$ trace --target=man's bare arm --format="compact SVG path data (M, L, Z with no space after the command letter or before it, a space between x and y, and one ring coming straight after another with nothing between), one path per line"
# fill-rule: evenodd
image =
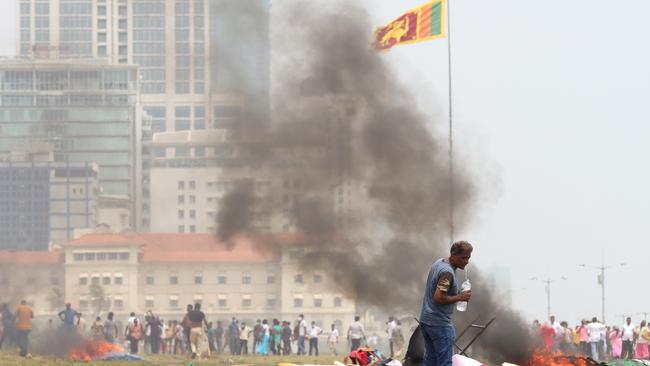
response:
M452 277L451 273L443 273L440 278L436 287L433 297L434 302L438 304L452 304L461 301L468 301L471 296L471 291L463 292L457 295L448 295L448 291L451 284Z

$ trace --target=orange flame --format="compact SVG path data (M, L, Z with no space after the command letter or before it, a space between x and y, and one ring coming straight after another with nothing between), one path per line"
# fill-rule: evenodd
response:
M546 350L542 350L540 351L536 351L530 359L526 366L590 366L590 364L584 359L576 357L575 359L569 356L557 353L552 353Z
M102 341L95 341L87 340L80 345L69 350L68 355L68 359L75 361L90 361L99 359L111 352L124 352L124 348L118 345Z

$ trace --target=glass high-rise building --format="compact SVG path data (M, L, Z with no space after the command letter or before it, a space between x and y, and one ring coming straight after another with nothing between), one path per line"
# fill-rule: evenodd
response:
M237 128L247 125L266 126L269 120L269 83L270 77L269 18L270 0L15 0L17 5L17 55L24 58L80 58L104 59L113 64L133 64L138 66L140 82L140 101L143 108L143 123L137 134L145 147L137 153L140 157L137 185L136 229L144 231L149 230L149 157L153 153L146 148L154 133L193 130Z
M50 243L74 239L74 229L95 227L97 214L97 165L87 163L23 162L0 162L0 235L2 239L0 243L0 250L48 250Z
M99 166L98 176L99 190L103 194L124 196L134 198L134 162L136 114L137 76L135 66L102 64L74 61L41 60L25 61L0 61L0 153L9 153L18 147L36 143L52 144L54 162L95 163Z

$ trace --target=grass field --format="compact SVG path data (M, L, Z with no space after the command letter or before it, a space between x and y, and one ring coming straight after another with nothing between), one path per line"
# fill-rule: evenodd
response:
M19 357L16 352L1 351L0 354L0 366L22 366L33 365L60 366L83 365L114 366L160 365L165 366L180 365L185 366L189 364L191 360L187 357L167 355L162 356L144 355L144 361L109 361L77 362L54 358L42 357L35 355L31 359L27 359ZM274 366L278 363L283 362L302 364L316 364L331 365L334 360L342 361L343 357L327 356L320 356L316 357L310 356L240 356L230 357L230 355L216 355L207 360L197 361L192 361L193 366L209 365Z

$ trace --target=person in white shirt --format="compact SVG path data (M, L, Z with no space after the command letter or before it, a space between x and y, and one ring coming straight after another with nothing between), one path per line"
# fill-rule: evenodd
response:
M241 324L241 329L239 333L239 341L240 339L239 348L240 352L239 354L243 355L247 355L248 353L248 340L252 331L250 327L246 325L246 322L242 321ZM252 351L254 354L256 351L254 348Z
M305 349L306 324L304 320L304 315L300 313L297 323L297 342L298 350L297 354L302 355L306 354Z
M596 361L600 360L598 347L602 339L602 335L606 328L606 326L598 321L596 317L593 317L591 323L587 326L588 332L588 340L590 345L591 357Z
M349 327L347 335L347 339L351 342L351 352L355 350L361 346L361 340L365 335L364 328L360 321L360 317L355 315L354 321Z
M393 316L389 316L388 322L386 324L386 331L389 344L390 354L390 358L394 357L394 350L393 335L393 331L396 327L397 325L395 320Z
M635 327L632 323L630 317L627 317L626 322L622 327L622 344L621 359L630 359L634 357L633 346Z
M315 351L315 356L319 356L318 343L318 336L322 333L322 329L316 325L315 321L311 321L311 326L308 333L309 337L309 356L313 355L312 354L312 351Z
M335 324L331 324L331 330L330 334L328 338L328 343L330 350L333 355L338 356L337 351L337 347L339 335L339 331L336 328Z

